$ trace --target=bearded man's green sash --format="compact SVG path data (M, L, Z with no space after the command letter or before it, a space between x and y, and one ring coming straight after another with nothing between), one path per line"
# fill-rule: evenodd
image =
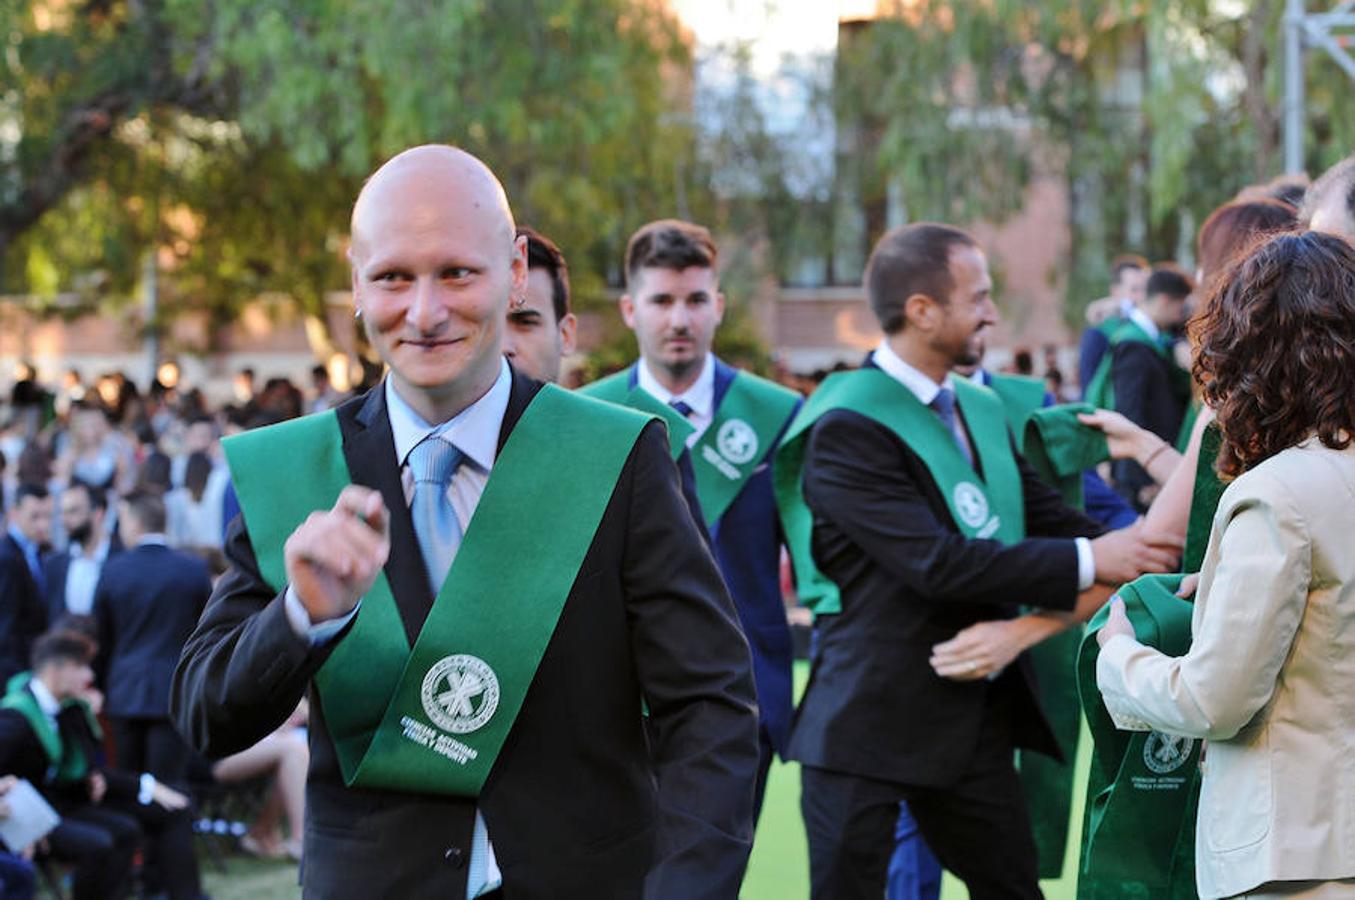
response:
M625 463L649 417L547 385L531 401L500 452L455 559L411 650L384 571L364 598L353 624L314 679L347 785L477 797L513 725ZM312 511L329 509L350 479L336 416L330 411L231 438L223 444L263 579L280 592L286 585L283 546L288 536ZM559 460L567 461L568 478L557 477Z
M60 785L82 780L89 773L89 764L82 746L77 742L65 742L58 729L42 710L35 696L26 688L33 675L29 672L22 672L10 679L5 697L0 701L0 708L15 710L22 715L35 734L48 760L48 779ZM102 731L92 710L84 700L70 699L62 704L63 708L74 707L80 709L96 741L102 739Z
M707 528L713 528L737 497L786 425L800 400L797 393L747 372L739 371L715 410L711 423L690 450L698 500ZM679 455L694 428L674 410L638 386L629 386L629 369L580 389L592 396L647 412L662 409L681 424L676 428L670 427L670 436L682 435L674 447L674 458Z
M1096 660L1100 649L1094 637L1109 615L1105 608L1091 620L1078 657L1078 680L1081 699L1094 741L1093 764L1088 786L1087 809L1078 896L1087 900L1109 900L1121 897L1159 897L1176 900L1195 897L1194 846L1200 777L1198 768L1202 742L1153 732L1125 732L1115 728L1096 685ZM1138 641L1171 656L1183 656L1190 648L1192 601L1174 596L1182 577L1146 575L1118 589ZM1188 573L1199 570L1223 487L1213 469L1220 438L1216 424L1205 429L1196 473L1183 567Z
M808 399L785 435L775 459L774 476L778 505L797 578L797 594L816 616L841 612L841 603L837 585L817 570L811 554L812 516L803 499L802 474L806 440L814 423L829 411L843 409L866 416L893 432L922 459L941 491L957 527L966 537L994 539L1009 543L1024 538L1024 510L1019 471L1011 450L1003 407L996 394L985 388L957 378L953 387L985 476L981 478L961 453L954 436L935 413L899 382L876 368L832 374Z

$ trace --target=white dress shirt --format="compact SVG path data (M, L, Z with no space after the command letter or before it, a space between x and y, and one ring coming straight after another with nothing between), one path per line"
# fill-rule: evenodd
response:
M97 545L92 553L86 554L82 545L73 542L70 546L70 558L67 571L64 600L67 612L79 615L89 615L92 611L94 597L103 566L110 550L110 541L106 538Z
M1149 337L1156 341L1160 339L1161 331L1153 320L1140 308L1134 307L1127 317L1147 333Z
M642 359L637 366L637 385L665 404L681 401L691 407L692 412L686 419L695 429L685 443L690 448L699 440L714 419L714 369L713 354L707 353L703 366L694 383L683 393L675 395L662 385L650 370L647 362Z
M409 452L431 433L454 445L465 457L454 473L448 487L448 497L464 533L483 493L497 454L498 441L511 392L511 374L507 361L502 359L498 378L483 396L447 422L436 424L427 423L398 393L391 378L386 379L384 387L395 452L395 462L400 468L406 503L412 502L414 477L408 464ZM337 634L358 609L340 619L312 626L298 597L289 589L285 602L289 620L296 632L321 643ZM492 890L501 884L502 878L491 843L487 843L486 883L480 892ZM487 834L486 823L477 809L474 828Z
M929 406L944 385L954 391L952 374L948 373L942 385L903 360L884 340L872 355L872 359L879 368L906 387L925 405ZM1084 537L1074 538L1078 559L1078 591L1091 587L1095 579L1095 563L1089 540ZM954 431L956 438L966 446L973 448L966 430L960 421L962 412L955 417Z

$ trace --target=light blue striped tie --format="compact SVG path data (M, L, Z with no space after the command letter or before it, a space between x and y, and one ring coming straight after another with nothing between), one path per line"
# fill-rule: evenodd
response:
M430 434L411 450L408 459L415 483L411 509L411 516L433 595L437 594L454 559L462 537L462 528L448 497L448 486L455 471L464 458L464 454L453 445L435 434Z

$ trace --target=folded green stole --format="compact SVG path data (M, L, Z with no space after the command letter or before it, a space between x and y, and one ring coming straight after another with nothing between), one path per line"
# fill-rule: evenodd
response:
M910 390L877 368L832 374L808 399L786 433L775 459L774 476L778 505L797 578L797 594L816 615L837 614L842 607L837 586L817 569L812 558L812 515L804 501L801 479L806 441L813 424L827 412L842 408L865 416L889 429L921 458L943 494L954 522L965 537L994 539L1009 543L1024 538L1024 508L1018 467L1011 450L1003 407L995 393L961 379L953 380L957 401L973 440L973 448L986 474L981 478L960 451L954 436L933 410L921 403Z
M82 746L77 742L64 742L59 730L42 710L35 696L26 688L33 675L29 672L22 672L10 679L5 697L0 701L0 707L17 711L23 716L38 739L48 760L49 765L47 779L55 783L71 783L82 779L89 773L89 764ZM80 709L96 741L102 738L102 730L88 703L78 699L69 699L62 703L62 708L75 707Z
M741 370L736 375L714 413L712 421L691 449L698 501L707 527L713 528L747 483L758 464L766 455L794 412L800 396L795 392ZM674 410L638 386L629 387L629 369L582 388L584 392L596 397L649 412L658 406L682 423L680 428L670 428L670 435L682 435L675 458L694 428Z
M411 650L384 570L366 596L351 627L314 679L347 785L477 797L512 727L626 461L649 417L547 385L532 400L500 452L451 568ZM328 411L237 436L223 443L261 575L277 591L286 584L283 546L288 536L312 511L329 509L350 480L336 415Z

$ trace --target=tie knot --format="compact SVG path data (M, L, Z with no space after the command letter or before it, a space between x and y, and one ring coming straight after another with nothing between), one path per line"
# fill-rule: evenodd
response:
M411 450L408 460L416 483L431 483L444 485L448 483L454 471L463 459L463 453L453 445L435 434L430 434Z
M683 400L675 399L668 404L683 417L688 418L694 411L693 407Z
M942 388L933 399L930 405L938 412L943 419L949 423L954 417L956 399L953 391L949 388Z

